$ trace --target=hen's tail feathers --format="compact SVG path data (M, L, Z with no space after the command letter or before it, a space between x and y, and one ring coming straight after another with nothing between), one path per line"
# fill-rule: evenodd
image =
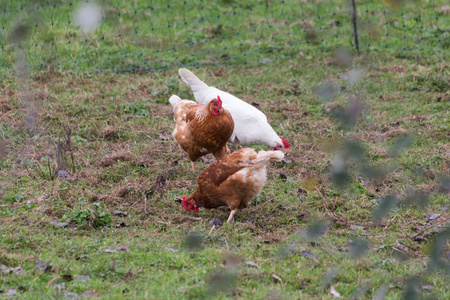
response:
M179 70L179 74L182 80L191 87L192 92L197 92L201 90L202 89L208 88L208 86L195 75L190 71L184 68L180 68Z
M179 96L176 95L172 95L169 99L170 104L173 106L174 106L182 100Z
M272 159L280 161L284 158L284 153L281 151L277 151L259 151L255 159L254 159L250 162L254 165L259 164L263 164L267 163L270 159Z

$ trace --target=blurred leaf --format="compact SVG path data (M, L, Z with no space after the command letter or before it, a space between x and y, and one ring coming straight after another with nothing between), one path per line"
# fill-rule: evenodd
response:
M318 43L319 36L316 30L314 29L310 29L305 33L305 37L306 41L311 43L316 44Z
M342 155L344 160L353 160L357 162L360 162L365 160L366 152L364 148L360 143L353 141L348 140L344 142L341 147Z
M350 173L348 172L346 163L346 159L342 158L343 157L339 155L330 163L331 179L331 180L337 187L342 189L347 187L350 184L351 180Z
M443 259L444 255L444 251L445 251L450 239L450 226L447 226L447 228L436 236L431 245L430 250L431 248L430 263L428 264L429 270L441 269L449 275L450 275L450 265L447 260Z
M378 221L385 217L397 204L397 197L393 195L389 195L382 197L380 202L375 209L373 213L373 217L375 221Z
M367 179L371 180L376 179L381 179L385 177L392 169L392 167L386 166L369 166L364 164L360 167L360 171L361 175Z
M373 300L384 300L387 292L387 287L384 285L380 287L376 292L372 299Z
M11 43L18 43L24 40L28 37L30 30L30 25L25 22L19 22L12 26L12 29L9 36L8 37L8 41Z
M305 231L302 232L301 236L304 238L308 240L315 240L326 232L328 228L328 224L326 221L322 220L312 220L308 226Z
M396 140L389 150L389 154L394 157L397 157L413 144L414 140L413 139L410 135L405 135Z
M357 68L356 69L352 69L348 71L348 80L351 85L354 85L364 76L365 72L363 69Z
M419 190L409 190L411 191L407 191L406 196L404 203L408 205L416 205L422 208L426 207L429 198L429 194Z
M322 286L326 288L331 285L331 284L338 274L340 272L338 268L336 267L328 271L328 272L325 276L323 280Z
M350 183L351 182L351 178L350 173L346 170L334 170L332 169L331 175L331 179L332 181L337 187L342 189L347 187Z
M350 129L356 125L359 117L361 116L363 110L363 106L359 100L353 98L348 104L345 108L338 108L330 112L330 117L337 120L344 129Z
M282 278L279 276L275 274L272 274L272 277L277 280L277 281L282 282Z
M330 82L326 82L320 85L316 88L316 92L322 100L326 101L330 101L334 100L337 95L338 95L339 89L336 83L331 81Z
M303 182L303 184L304 188L308 191L312 191L314 188L320 184L320 182L317 178L313 177L307 177Z
M187 249L192 251L201 250L203 246L204 237L200 233L194 232L190 233L189 233L184 242L184 244Z
M91 3L87 3L80 6L74 13L74 18L75 22L85 34L95 30L99 25L102 19L102 11L101 7L95 4Z
M278 255L283 259L284 259L288 256L297 252L297 247L293 245L287 245L279 250Z
M404 0L381 0L387 7L393 10L397 10L403 4Z
M419 279L415 277L409 279L405 282L404 299L412 300L416 300L420 299L420 288L421 284Z
M365 253L369 248L369 243L367 240L363 239L357 239L352 242L349 253L353 257L351 258L357 259L363 256Z
M353 60L353 53L346 48L342 47L340 47L333 52L333 58L335 62L339 67L346 68L350 66L352 64Z
M439 178L439 189L445 193L449 193L450 191L450 177L447 175L446 175Z
M212 273L210 276L209 283L208 294L213 295L217 294L219 292L228 293L226 292L231 292L233 287L235 286L236 276L233 274L229 272L220 272L216 273Z

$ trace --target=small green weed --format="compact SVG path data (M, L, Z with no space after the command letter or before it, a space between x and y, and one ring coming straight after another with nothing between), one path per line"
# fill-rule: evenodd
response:
M110 213L102 208L102 202L95 202L85 208L81 209L75 209L71 211L67 216L67 214L63 216L62 221L69 221L73 224L83 227L90 227L97 228L110 226L112 222L112 217Z
M130 103L126 103L124 104L120 104L119 107L120 110L128 114L139 116L145 116L150 117L151 115L150 111L148 110L148 106L144 105L145 104Z

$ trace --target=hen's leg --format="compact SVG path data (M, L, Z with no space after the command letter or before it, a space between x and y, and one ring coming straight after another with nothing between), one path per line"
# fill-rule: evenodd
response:
M234 220L234 215L238 212L238 208L237 208L233 210L232 210L228 219L227 222L230 222Z
M194 173L196 172L196 165L194 161L191 161L192 168Z
M228 148L226 145L219 150L212 154L215 156L216 160L220 160L221 159L227 155Z

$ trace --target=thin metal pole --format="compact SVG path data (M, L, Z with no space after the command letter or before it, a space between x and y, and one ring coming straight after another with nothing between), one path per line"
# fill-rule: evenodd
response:
M357 25L357 20L356 7L355 0L352 0L353 17L352 15L353 22L354 34L356 50L357 50L357 54L359 57L360 52L359 51L359 44L358 40Z

